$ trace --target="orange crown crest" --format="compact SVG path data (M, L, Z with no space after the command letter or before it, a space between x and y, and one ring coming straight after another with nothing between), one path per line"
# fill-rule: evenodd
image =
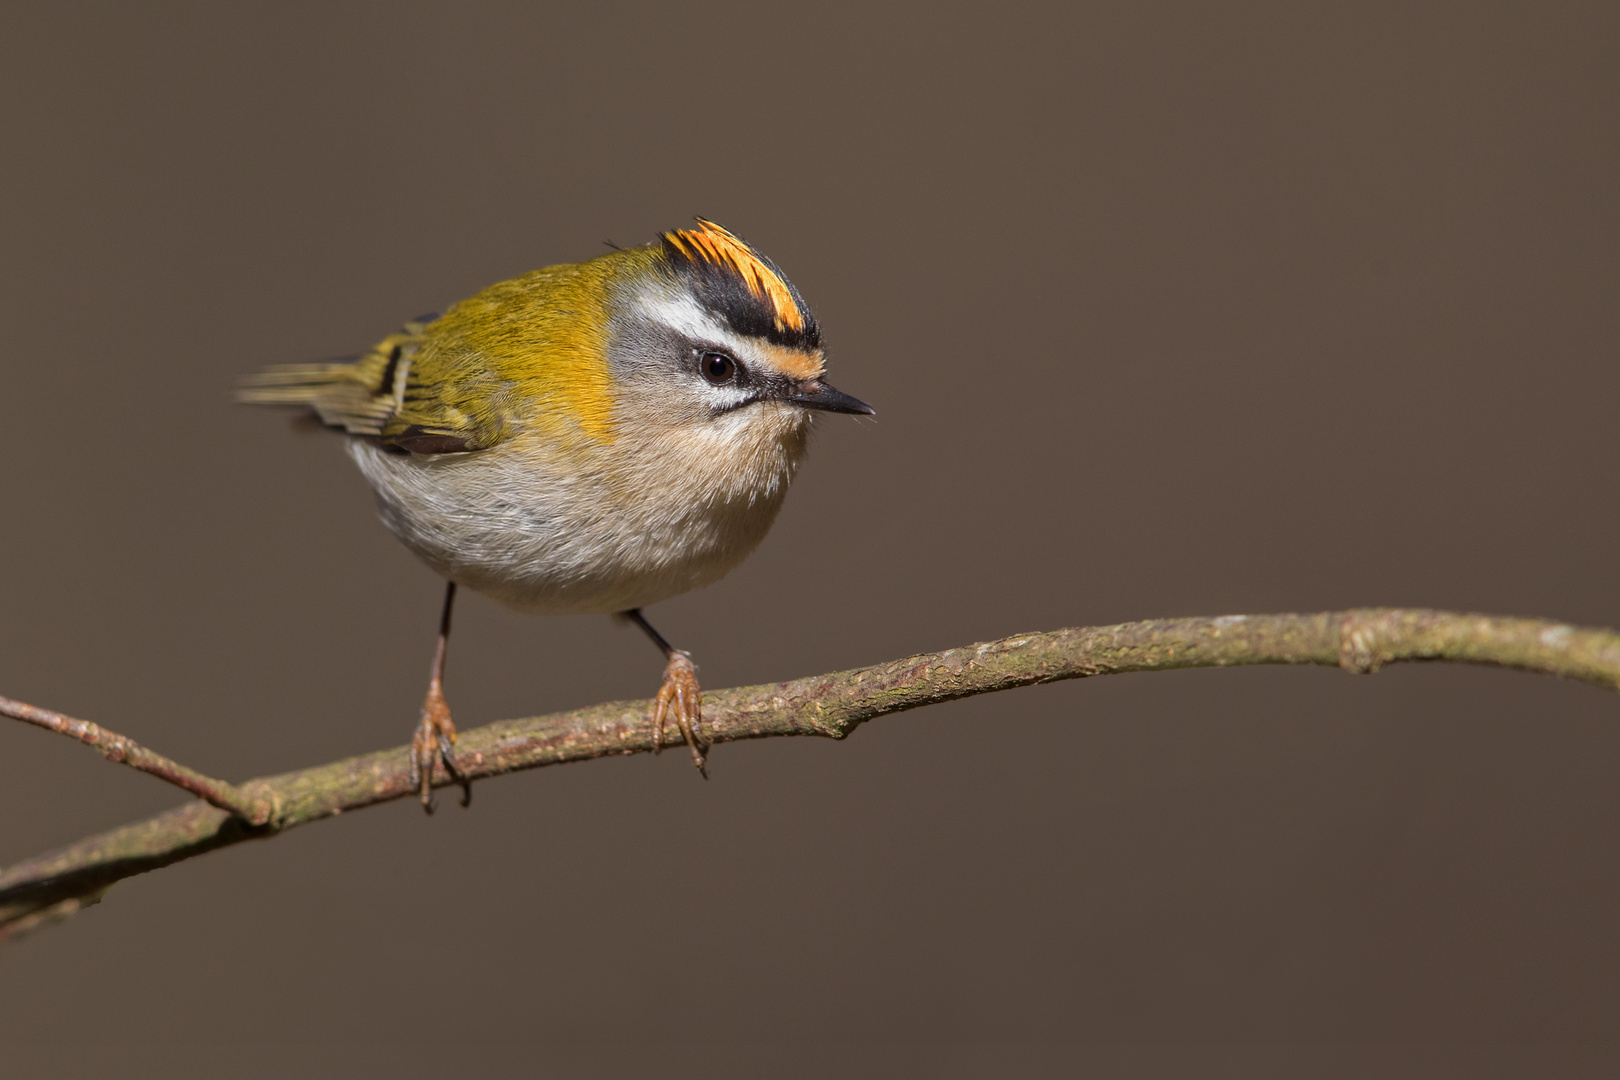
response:
M699 228L667 232L663 236L676 251L695 262L699 260L734 273L754 297L769 308L778 331L803 332L806 321L794 290L770 262L724 228L706 219L698 218Z

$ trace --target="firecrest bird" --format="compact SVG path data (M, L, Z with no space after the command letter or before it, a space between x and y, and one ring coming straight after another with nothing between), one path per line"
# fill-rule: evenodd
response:
M496 284L438 314L410 322L354 361L273 368L245 380L239 399L254 404L298 406L348 436L348 451L376 493L384 523L447 582L430 682L411 746L411 779L429 813L436 757L470 801L470 786L454 755L456 731L443 691L445 654L456 587L462 584L520 610L545 614L618 613L638 624L668 659L650 720L660 747L667 715L677 723L698 768L706 774L699 687L690 655L671 646L642 616L641 608L718 579L747 557L769 530L804 453L815 411L871 414L872 408L826 383L819 327L798 293L770 259L713 222L698 219L698 227L667 232L652 244L542 269Z

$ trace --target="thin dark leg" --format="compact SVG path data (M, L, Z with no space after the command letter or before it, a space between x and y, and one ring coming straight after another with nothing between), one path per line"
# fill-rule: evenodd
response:
M413 784L417 786L424 810L431 815L434 809L431 787L431 776L435 751L449 774L463 788L462 807L470 806L471 784L458 767L453 750L456 731L443 691L444 673L456 585L451 580L447 585L428 691L423 705L422 716L412 747L411 775Z
M448 581L443 603L434 660L430 676L431 684L442 687L447 649L447 643L451 628L453 607L457 586L454 581Z
M706 753L709 745L701 736L701 692L689 654L676 648L648 622L639 609L631 609L621 613L622 617L639 626L667 657L664 682L655 701L653 717L655 755L661 752L666 715L673 715L701 775L707 780Z
M664 653L666 657L673 656L677 651L646 619L639 608L629 610L622 613L623 617L632 622L645 632L648 636Z
M454 601L458 585L453 581L447 581L447 585L436 648L432 682L442 688L444 669ZM438 738L438 746L444 763L451 776L461 784L463 791L460 805L465 808L470 806L471 796L471 783L460 771L452 751L453 729L450 737L440 731Z

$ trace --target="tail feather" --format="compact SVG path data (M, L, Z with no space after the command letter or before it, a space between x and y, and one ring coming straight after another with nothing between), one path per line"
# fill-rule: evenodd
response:
M323 424L357 435L381 436L385 424L398 411L410 362L419 346L423 323L414 321L363 355L350 361L278 366L242 378L235 395L237 402L256 405L304 407L312 411Z

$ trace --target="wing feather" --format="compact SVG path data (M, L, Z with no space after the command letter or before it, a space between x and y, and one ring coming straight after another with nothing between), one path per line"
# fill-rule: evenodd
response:
M443 397L430 373L417 370L415 363L431 323L432 316L410 322L365 353L351 360L314 364L277 366L243 378L235 398L246 404L301 407L311 410L324 425L353 435L372 437L387 445L418 453L459 452L475 448L479 442L476 425L453 409L435 406Z

